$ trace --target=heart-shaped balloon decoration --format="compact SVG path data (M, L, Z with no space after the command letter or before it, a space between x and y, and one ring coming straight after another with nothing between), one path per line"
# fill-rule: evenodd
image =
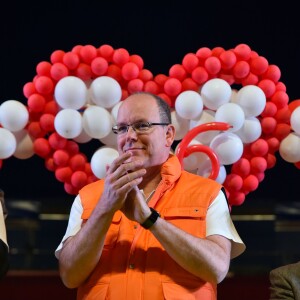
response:
M111 162L118 154L116 150L116 137L111 134L111 127L114 122L119 104L129 95L138 91L150 92L160 96L170 105L177 133L178 149L173 151L180 154L181 162L187 169L191 170L189 157L193 163L202 155L208 155L211 160L200 158L199 166L191 171L202 175L207 168L216 176L222 174L221 178L217 178L225 187L230 205L240 205L244 202L246 195L255 190L264 178L266 170L274 167L276 163L275 153L279 151L283 159L299 168L300 164L299 148L300 142L300 99L290 102L284 83L280 82L281 70L275 65L270 65L266 59L254 51L246 44L239 44L235 48L226 50L221 47L210 49L204 46L194 53L188 53L183 58L181 64L176 64L171 67L168 75L161 74L155 75L144 67L143 59L138 55L132 55L124 48L115 49L109 45L103 45L98 48L91 45L78 45L68 52L57 50L52 53L49 61L42 61L36 67L36 76L29 82L24 85L23 92L27 100L27 107L15 100L8 100L0 105L0 169L4 160L13 155L18 158L25 159L35 154L44 159L46 168L55 173L55 177L64 184L65 192L76 195L83 186L105 175L105 165ZM192 135L197 127L217 121L228 125L224 131L211 131L211 136L207 142L209 132L201 132L202 139ZM184 137L191 142L184 155L180 151L180 142ZM91 158L82 150L84 143L95 148ZM220 169L216 172L214 168L218 162ZM96 147L91 141L100 142Z

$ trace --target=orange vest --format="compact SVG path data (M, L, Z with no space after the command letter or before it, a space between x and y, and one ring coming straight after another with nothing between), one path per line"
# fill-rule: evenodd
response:
M104 248L98 264L84 284L78 288L77 299L89 299L136 300L191 299L212 300L217 299L217 288L215 284L205 282L182 268L171 258L151 232L143 228L137 223L130 220L121 212L117 211L114 216L106 236ZM160 214L162 218L189 233L202 238L206 237L206 213L209 206L220 190L222 186L214 181L181 170L181 166L176 156L171 156L162 167L161 175L162 179L150 201L149 206L155 208ZM100 180L83 188L80 192L83 209L82 219L86 222L97 203L103 191L104 181Z

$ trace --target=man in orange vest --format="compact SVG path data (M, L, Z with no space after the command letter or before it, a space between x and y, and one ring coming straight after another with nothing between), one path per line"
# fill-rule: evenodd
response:
M171 122L170 107L158 96L142 92L129 96L121 105L118 112L117 122L112 131L117 134L119 157L108 166L105 178L85 186L76 197L72 206L67 231L55 253L59 261L60 275L64 284L70 288L77 288L77 299L126 299L130 300L191 299L217 299L217 284L224 279L229 269L230 259L241 254L246 249L231 220L226 197L220 184L215 181L182 170L178 158L170 152L174 141L175 129Z

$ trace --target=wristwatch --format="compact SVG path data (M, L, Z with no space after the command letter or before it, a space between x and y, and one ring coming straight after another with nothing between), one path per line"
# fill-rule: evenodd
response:
M141 225L143 228L148 229L157 221L158 217L160 217L160 215L156 210L151 207L150 206L151 214Z

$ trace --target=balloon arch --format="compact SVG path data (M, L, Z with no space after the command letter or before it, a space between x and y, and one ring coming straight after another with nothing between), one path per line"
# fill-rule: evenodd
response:
M163 98L171 106L172 121L176 129L176 147L173 151L179 158L183 168L200 175L210 177L224 185L230 205L241 205L249 193L257 189L267 170L275 166L277 151L286 162L294 164L296 168L300 168L300 100L289 101L285 84L280 81L281 72L278 66L269 64L266 58L258 54L245 44L239 44L235 48L227 50L221 47L210 49L206 47L199 48L195 53L188 53L183 58L181 64L176 64L171 67L168 75L161 74L153 75L151 71L144 68L144 61L139 55L131 54L124 48L115 49L107 43L97 48L91 45L78 45L68 52L57 50L52 53L49 61L43 61L37 64L35 77L24 85L23 93L27 100L27 106L16 100L7 100L0 105L0 170L5 160L13 156L19 159L27 159L36 154L45 160L45 167L54 173L57 180L63 183L66 193L75 195L86 184L104 177L106 164L110 163L118 154L116 147L116 137L111 131L120 103L129 95L137 91L151 92ZM99 140L99 146L90 159L80 149L80 144L88 143L92 140Z

